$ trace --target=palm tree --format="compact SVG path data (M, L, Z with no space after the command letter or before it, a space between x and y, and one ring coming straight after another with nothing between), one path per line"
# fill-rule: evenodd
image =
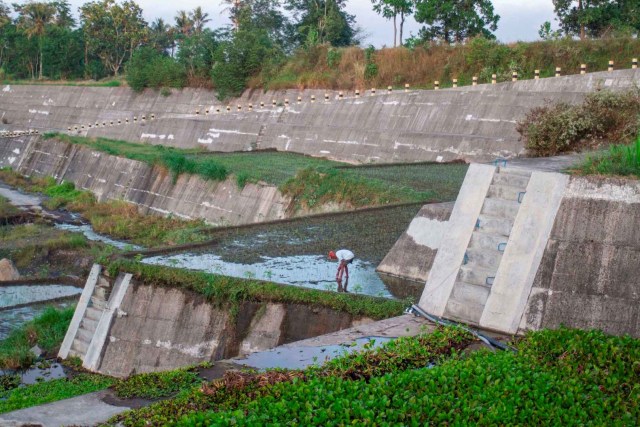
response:
M41 2L31 2L21 5L14 5L14 9L19 15L17 21L18 27L26 34L29 39L33 37L38 37L39 47L39 79L43 79L43 52L44 36L48 25L55 23L57 10L54 4Z
M211 21L208 13L204 13L201 7L199 6L193 10L190 15L191 20L193 24L196 33L201 33L204 28L204 24Z
M179 33L183 35L188 35L192 33L193 27L193 22L191 18L187 12L183 10L179 10L177 14L174 19L176 24L175 26Z

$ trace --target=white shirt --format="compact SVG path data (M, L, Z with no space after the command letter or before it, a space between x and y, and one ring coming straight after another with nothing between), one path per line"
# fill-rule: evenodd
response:
M340 249L342 250L338 250L335 254L338 259L338 260L343 261L341 260L349 261L355 258L354 253L349 250L345 249Z

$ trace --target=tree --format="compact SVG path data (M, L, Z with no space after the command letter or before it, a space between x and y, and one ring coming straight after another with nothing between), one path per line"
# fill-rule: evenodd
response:
M208 13L204 13L201 7L199 5L191 12L190 17L193 24L194 31L197 33L202 33L205 24L211 21Z
M637 34L640 29L640 2L636 0L553 0L554 8L561 29L568 35L579 35L581 40L591 37L598 37L611 30L631 31Z
M296 38L301 45L312 37L320 43L328 43L334 46L346 46L358 43L356 37L357 31L353 26L355 22L355 17L345 12L346 0L286 0L285 8L293 13L296 20L294 25L297 31Z
M193 30L194 24L189 14L184 10L180 10L174 18L175 22L175 27L179 34L185 35L190 35Z
M394 35L394 39L393 46L396 47L397 31L397 16L400 15L399 45L403 45L403 28L406 17L410 15L413 11L413 1L409 0L372 0L374 11L388 19L393 19Z
M491 0L417 0L415 18L418 23L423 23L429 25L420 30L421 37L426 40L441 40L447 43L461 43L468 38L478 35L482 35L487 38L496 38L491 32L497 30L497 24L500 18L495 12Z
M43 57L44 37L48 26L54 24L57 11L56 7L53 3L37 2L29 2L22 5L18 4L14 4L14 10L18 13L17 24L18 28L25 33L28 39L37 38L39 55L38 66L38 78L43 79Z
M4 27L7 24L11 22L11 19L9 15L10 11L9 7L7 6L0 0L0 28Z
M543 40L547 41L552 40L558 40L561 36L561 31L557 30L552 30L551 26L551 22L545 21L540 27L538 31L539 37Z
M124 62L131 57L133 51L147 39L148 31L146 23L142 17L142 9L133 1L124 1L121 5L112 0L102 0L84 4L80 9L82 25L88 50L100 58L106 68L117 76Z
M174 29L161 18L157 18L149 27L149 45L161 54L168 54L170 50L173 57L173 50L175 46L175 40Z

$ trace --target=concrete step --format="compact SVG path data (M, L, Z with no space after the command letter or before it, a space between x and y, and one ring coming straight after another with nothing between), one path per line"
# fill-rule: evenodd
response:
M498 233L487 232L482 227L475 230L472 234L471 240L468 248L479 249L483 249L498 250L499 246L501 248L508 242L508 237Z
M97 309L102 310L106 309L107 305L107 302L103 299L93 296L91 298L91 307L93 307Z
M497 168L496 173L501 174L517 175L522 176L530 177L533 171L530 169L526 169L517 167L505 166L507 167L501 166Z
M525 189L521 187L516 187L508 185L496 184L492 184L489 188L487 195L488 198L492 198L513 201L520 201L521 202L524 196Z
M104 311L95 307L87 307L85 314L85 317L91 320L99 321L102 316L103 312Z
M467 258L467 267L476 266L485 269L493 269L497 270L501 261L503 253L495 249L476 249L468 248L466 252Z
M495 173L492 180L492 184L501 185L506 185L518 188L526 189L527 186L530 179L530 176L521 175L509 173L501 172L503 173Z
M81 320L80 327L90 331L95 331L97 327L98 323L98 321L97 320L93 320L86 317L85 317Z
M88 349L89 343L76 338L73 342L72 347L77 352L83 356L85 355Z
M460 302L450 298L447 303L444 315L445 318L469 324L478 325L484 309L484 304L471 303L465 302Z
M478 226L475 231L480 231L484 233L489 234L501 235L507 237L510 235L514 220L512 219L492 216L490 215L480 215L477 224Z
M84 342L90 343L92 338L93 338L94 332L83 328L82 327L78 329L77 333L76 338Z
M491 291L491 287L484 285L478 285L460 281L456 281L453 288L452 293L450 298L462 303L485 304Z
M85 356L72 348L71 347L68 353L68 357L77 357L81 358Z
M481 212L482 214L489 215L501 218L515 219L515 218L520 207L520 205L517 201L513 201L498 199L487 198L484 202Z
M94 289L93 296L105 301L107 300L110 292L110 288L100 287L102 286L96 286Z
M483 268L472 264L462 265L458 274L458 280L464 282L476 285L486 286L492 284L492 280L487 281L487 278L495 278L497 272L497 268Z

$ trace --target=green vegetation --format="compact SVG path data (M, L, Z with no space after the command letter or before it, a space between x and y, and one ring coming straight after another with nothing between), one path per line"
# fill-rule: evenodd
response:
M135 397L151 399L170 396L180 391L192 388L201 382L195 367L190 367L171 371L139 374L133 375L126 379L115 382L112 387L119 398L130 398Z
M8 412L20 409L39 405L69 398L89 393L107 388L113 383L114 379L100 375L81 373L71 378L57 379L17 388L9 391L0 392L0 413Z
M268 371L262 374L255 374L228 372L222 380L206 384L202 387L181 394L174 399L164 401L136 411L131 411L115 417L110 422L114 423L121 422L126 426L165 425L179 420L182 416L208 410L233 409L257 397L264 396L275 396L286 388L312 382L320 378L368 379L385 374L424 366L430 363L438 363L457 354L457 350L464 347L471 342L471 337L465 332L457 328L440 328L431 333L412 338L400 338L374 350L369 345L362 351L335 359L320 367L312 367L302 371ZM294 399L291 403L295 405L300 400Z
M147 246L167 245L203 241L207 237L200 231L207 226L202 220L183 221L179 219L139 214L135 205L120 201L97 202L91 192L77 190L72 183L65 182L57 185L53 178L28 178L8 169L0 169L0 181L27 191L38 192L51 197L42 204L49 209L66 209L77 212L89 220L96 231L120 239L127 240ZM69 234L61 237L58 243L53 241L45 244L46 248L60 248L65 245L69 248L75 248L87 245L86 240L80 235ZM14 228L0 231L0 236L2 232L12 233L21 233L31 229L27 228Z
M624 93L605 91L598 91L587 95L582 104L574 105L559 103L533 108L517 125L517 129L524 139L527 147L533 154L540 156L550 156L569 151L576 151L589 148L596 148L604 144L617 143L627 143L633 141L637 138L640 127L640 90L636 89Z
M282 285L264 281L235 278L213 274L186 271L181 269L164 267L144 264L133 261L120 259L111 263L108 268L109 273L114 277L121 271L129 272L142 281L158 286L167 286L186 289L203 295L211 302L230 305L232 312L237 312L240 304L245 301L294 303L331 308L357 316L364 316L376 319L382 319L401 314L405 305L399 301L366 296L314 290L306 288Z
M19 210L9 202L9 200L1 196L0 197L0 219L9 217L15 215L19 213Z
M14 331L5 339L0 342L0 369L18 369L28 367L35 361L36 357L30 350L34 345L37 345L48 354L52 354L56 353L63 339L74 312L74 307L61 310L56 309L52 307L48 307L42 314Z
M583 174L595 174L625 176L634 176L640 179L640 138L636 142L629 145L613 145L609 147L608 151L591 155L581 164L576 167L576 171Z

